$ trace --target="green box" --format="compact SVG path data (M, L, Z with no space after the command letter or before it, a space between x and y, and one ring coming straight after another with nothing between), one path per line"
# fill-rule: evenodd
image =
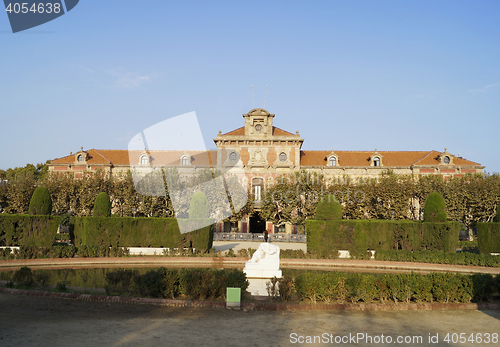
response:
M226 302L229 303L240 303L241 299L241 288L232 288L228 287L226 293Z

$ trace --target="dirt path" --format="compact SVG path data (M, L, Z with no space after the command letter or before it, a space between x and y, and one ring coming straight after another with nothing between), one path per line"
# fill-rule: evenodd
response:
M398 336L422 336L422 343L391 343L395 346L500 346L500 342L487 344L469 343L464 344L443 342L446 333L464 333L469 337L471 333L500 333L500 311L431 311L403 312L291 311L287 312L253 311L247 312L208 308L181 308L99 303L2 294L0 296L0 346L49 346L53 347L64 346L254 346L308 346L329 345L322 343L300 343L301 337L305 339L309 336L333 335L333 339L352 334L369 334L373 339L390 336L394 339ZM380 346L388 343L367 343L366 338L358 341L358 346ZM439 337L439 344L428 344L429 334Z

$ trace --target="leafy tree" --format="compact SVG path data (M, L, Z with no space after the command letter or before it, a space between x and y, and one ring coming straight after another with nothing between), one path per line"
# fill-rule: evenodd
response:
M101 192L96 197L94 206L93 215L96 216L110 217L111 215L111 204L109 196L106 192Z
M424 211L424 222L432 222L434 223L439 222L446 222L447 217L446 214L446 204L442 196L438 192L434 192L429 195L426 201Z
M34 190L29 206L29 214L34 215L50 215L52 212L52 200L49 192L46 187L38 187Z
M497 207L496 214L494 218L493 222L498 222L496 223L500 222L500 201Z
M316 173L307 172L303 171L288 175L284 175L277 178L273 186L267 186L262 202L260 214L264 220L272 221L275 225L280 226L287 222L304 227L306 219L312 218L316 211L316 206L320 198L325 193L325 186L324 177Z
M190 203L189 212L189 218L208 218L210 213L207 198L205 194L203 192L199 191L199 192L195 193L192 198Z

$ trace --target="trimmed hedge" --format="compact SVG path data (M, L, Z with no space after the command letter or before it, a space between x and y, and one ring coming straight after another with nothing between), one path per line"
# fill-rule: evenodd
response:
M26 215L4 214L0 214L0 246L18 246L22 245L27 246L51 247L54 242L56 236L60 218L59 216Z
M249 284L243 271L232 269L199 269L195 268L177 269L168 269L160 266L160 268L148 271L144 274L140 275L137 270L125 270L121 269L113 272L106 273L106 284L105 288L108 295L112 294L129 295L138 295L144 297L154 297L175 298L182 294L191 299L226 298L226 287L233 287L241 288L243 294L245 292Z
M415 250L440 250L454 252L458 246L458 237L460 226L459 222L431 223L408 221L364 220L348 220L330 221L308 220L306 224L307 240L307 251L324 257L336 250L342 249L351 251L364 250L388 250L392 249Z
M493 267L500 267L500 256L495 256L488 254L479 254L468 252L462 252L456 253L440 251L430 251L426 250L418 251L390 250L379 250L375 252L375 259L383 261L417 262L428 263L462 265Z
M177 248L190 247L194 248L198 251L205 252L212 248L214 226L212 220L202 222L209 225L205 227L182 235L179 230L178 223L196 223L200 220L177 220L172 218L120 217L74 217L74 225L75 245L78 247L82 245L98 246L100 245L109 246L132 247L160 247Z
M28 210L30 215L51 215L52 211L52 200L49 192L46 187L37 187L34 191L32 197L30 201L29 208Z
M341 220L343 215L342 214L342 207L338 200L336 199L334 195L327 195L322 197L318 204L316 208L315 219L318 220Z
M500 253L500 223L477 223L477 231L478 247L481 253Z
M416 273L406 274L372 274L329 272L324 273L318 272L307 272L296 276L295 281L295 290L300 300L320 301L328 303L361 302L370 303L374 301L383 302L390 301L407 303L411 301L419 303L436 301L442 303L454 302L465 303L472 301L477 302L489 300L495 292L500 290L497 286L500 275L495 280L490 274L481 274L467 275L456 273L432 273L425 275Z
M78 247L82 246L129 247L143 247L194 248L198 251L205 252L212 248L214 227L212 219L208 220L161 218L104 217L70 217L73 223L74 245ZM0 214L0 246L28 246L51 247L57 237L57 231L61 216L40 216ZM198 225L210 225L182 235L179 230L178 223Z

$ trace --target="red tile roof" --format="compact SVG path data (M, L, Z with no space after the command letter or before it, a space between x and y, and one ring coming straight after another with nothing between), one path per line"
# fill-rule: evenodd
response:
M401 166L424 165L439 165L437 157L442 152L434 151L377 151L382 157L382 166ZM339 157L338 166L370 166L369 158L376 152L372 151L333 151ZM301 166L326 166L327 162L327 157L332 151L301 151ZM480 165L480 164L458 157L453 157L453 164L458 165Z
M132 161L133 166L139 164L140 156L144 151L113 150L92 149L85 151L88 154L87 165L103 165L126 166L130 166L130 158L137 158L136 162ZM181 156L186 153L184 151L146 151L151 157L151 164L156 165L179 165ZM187 151L192 158L191 165L205 166L208 165L216 164L217 152L215 149L210 151ZM58 164L71 164L75 163L75 154L55 159L51 161L51 165Z

